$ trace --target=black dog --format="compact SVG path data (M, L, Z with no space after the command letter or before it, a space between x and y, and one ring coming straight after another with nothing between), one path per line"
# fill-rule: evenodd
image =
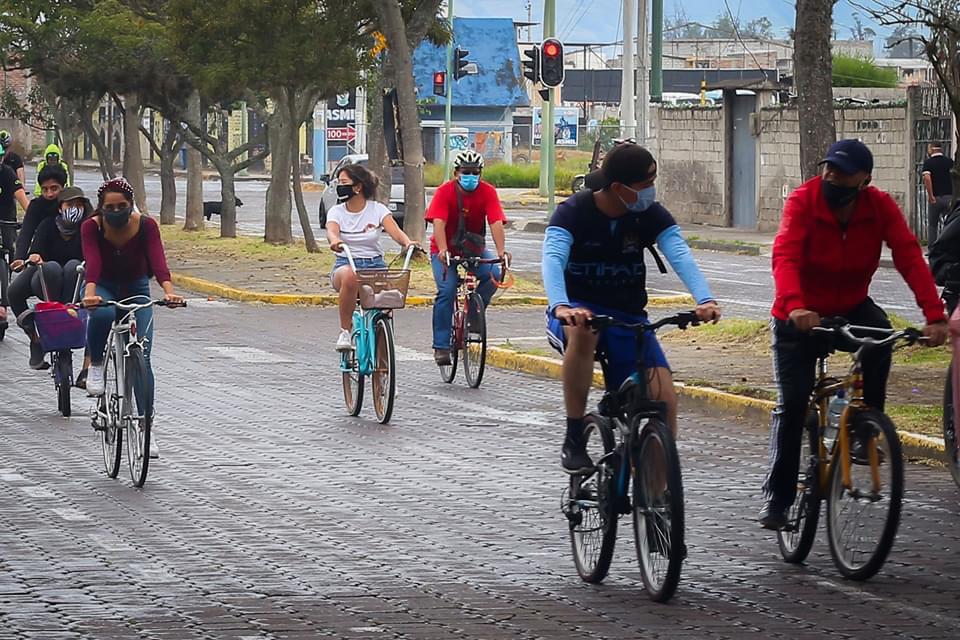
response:
M209 221L213 215L221 215L222 201L209 201L203 203L203 216ZM244 206L242 202L239 198L235 198L235 206L238 207Z

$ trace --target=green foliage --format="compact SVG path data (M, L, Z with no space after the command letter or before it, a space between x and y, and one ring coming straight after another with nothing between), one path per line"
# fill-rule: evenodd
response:
M896 69L879 67L872 59L840 55L834 55L833 60L833 86L840 87L863 87L896 88L898 80Z
M528 188L533 189L539 186L540 164L520 164L510 165L503 163L495 163L487 166L483 172L483 180L499 188ZM443 181L443 165L429 164L424 167L424 185L430 187L439 186ZM563 191L569 188L575 174L575 170L557 166L555 183L559 191Z

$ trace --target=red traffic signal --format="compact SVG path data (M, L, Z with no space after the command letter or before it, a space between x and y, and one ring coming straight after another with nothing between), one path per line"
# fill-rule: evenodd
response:
M433 75L433 95L442 96L446 95L446 71L436 71Z
M560 45L556 41L548 40L543 45L543 52L545 56L553 58L559 56L562 50Z
M564 77L564 65L563 46L562 42L554 38L548 38L543 41L541 47L541 62L540 69L541 81L544 86L552 88L559 86L563 83Z

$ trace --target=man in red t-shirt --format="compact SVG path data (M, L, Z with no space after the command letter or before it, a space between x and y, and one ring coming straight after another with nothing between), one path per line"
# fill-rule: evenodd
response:
M453 305L457 287L456 270L448 268L449 256L463 256L464 246L456 246L461 215L461 205L467 233L485 235L485 227L489 224L497 255L484 248L482 258L508 257L505 248L505 216L495 188L480 179L483 167L483 157L475 151L467 150L459 153L455 160L454 178L440 186L435 193L425 217L433 223L433 235L431 239L431 259L437 290L433 312L433 344L436 363L440 366L451 364L451 336ZM489 304L495 290L494 277L501 278L500 270L494 265L480 265L475 274L478 280L478 291L485 305Z
M911 289L927 323L923 330L930 346L942 345L948 333L944 308L916 237L909 229L899 208L890 195L870 185L874 156L861 141L850 139L834 142L822 163L822 172L793 191L785 205L780 227L774 242L772 262L776 293L772 311L775 378L778 386L778 400L773 415L769 450L770 466L763 488L765 502L758 519L765 528L780 529L787 525L786 512L795 499L805 412L815 381L815 366L824 346L809 333L824 317L839 316L856 325L891 328L886 314L868 295L869 285L877 269L883 244L890 246L895 266ZM883 411L892 349L875 347L863 356L865 404Z

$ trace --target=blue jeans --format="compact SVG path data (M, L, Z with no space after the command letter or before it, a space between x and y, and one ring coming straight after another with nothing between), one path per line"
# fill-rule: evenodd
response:
M447 266L434 254L431 258L432 267L437 289L433 311L433 349L450 349L451 343L453 305L457 290L457 270ZM475 273L478 280L478 292L485 306L489 305L496 288L492 280L494 274L498 279L501 277L499 265L484 264L479 266ZM495 259L496 255L487 249L483 254L483 259Z
M100 366L104 362L106 345L111 325L118 314L124 313L112 307L98 307L90 312L88 319L87 338L88 347L93 365ZM120 301L133 296L146 296L132 301L136 303L146 302L150 297L150 287L149 278L144 277L133 282L124 284L101 282L96 285L96 294L104 300ZM137 330L139 335L145 337L144 354L147 367L147 389L151 400L153 396L154 380L150 359L153 333L153 307L147 307L136 312Z
M354 263L358 271L359 270L387 269L387 265L383 257L379 256L374 258L354 258ZM333 276L339 268L350 265L348 259L344 256L336 256L335 261L330 274L331 286L333 283Z

